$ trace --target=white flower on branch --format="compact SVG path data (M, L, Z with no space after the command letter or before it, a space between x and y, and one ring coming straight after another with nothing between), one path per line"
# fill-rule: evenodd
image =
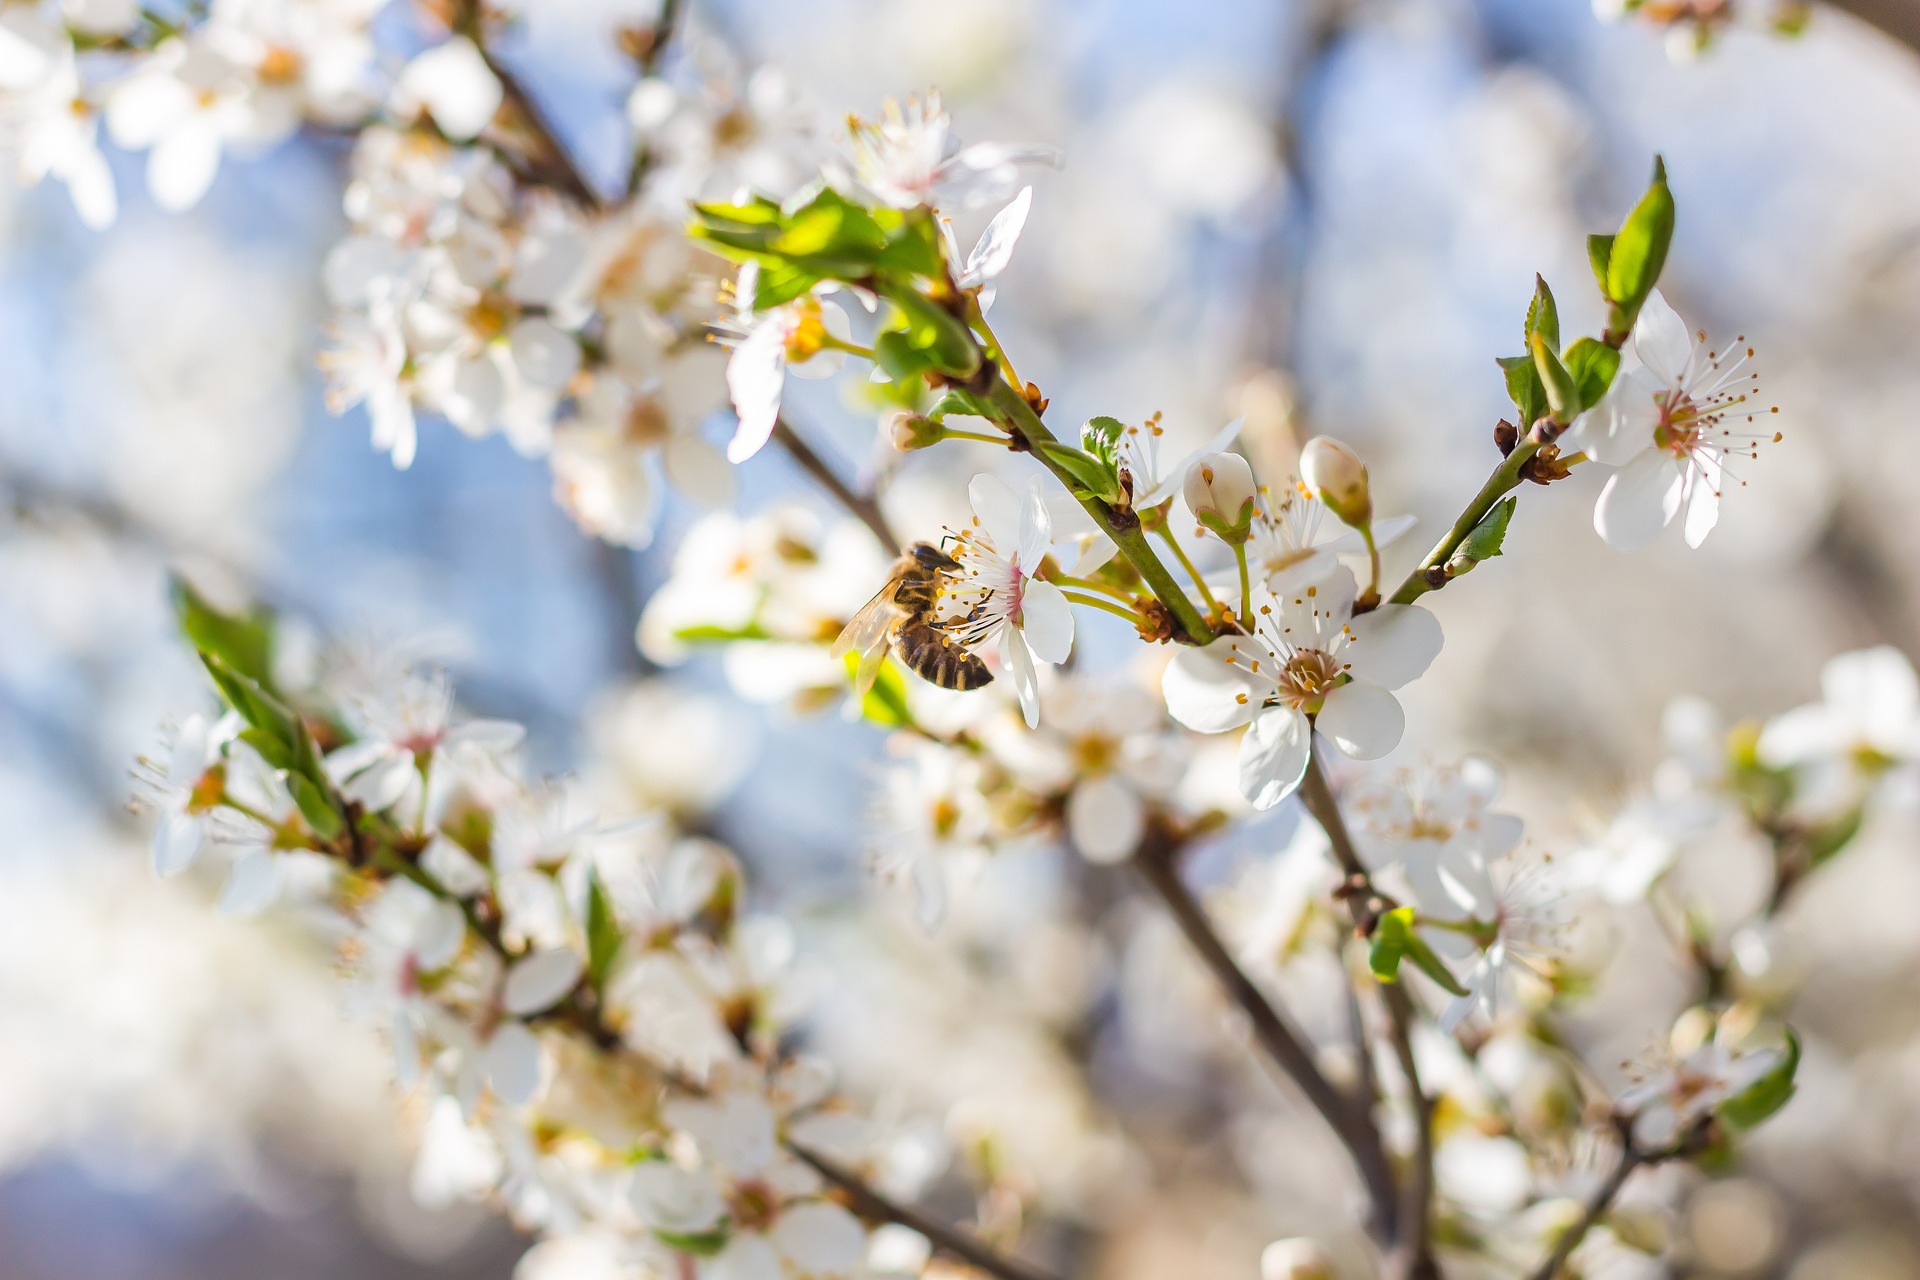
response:
M1322 581L1333 572L1341 555L1365 555L1367 546L1355 530L1328 526L1329 510L1302 485L1290 484L1277 493L1265 490L1253 521L1247 551L1252 572L1262 576L1268 591L1285 596ZM1374 519L1372 529L1376 548L1388 545L1413 528L1415 517L1408 515Z
M361 735L356 741L333 751L326 759L327 772L346 797L375 812L390 809L411 797L414 809L424 800L424 789L438 761L475 754L496 761L514 749L525 735L521 725L506 721L474 720L452 724L452 689L444 673L412 675L386 699L376 696L359 699L353 710Z
M503 87L473 42L463 36L456 36L414 57L402 72L397 85L404 98L424 110L447 137L460 143L472 140L489 124L503 101Z
M965 210L1005 198L1017 185L1021 169L1037 165L1058 165L1058 154L1050 149L986 143L963 147L952 133L950 117L936 91L921 97L909 97L904 103L888 101L878 122L850 120L851 150L850 163L836 159L827 165L827 176L837 186L894 208L909 209L924 205Z
M164 764L143 758L136 768L140 805L159 814L153 833L151 857L154 874L164 877L176 875L192 864L208 838L211 817L224 802L225 774L222 763L225 746L240 730L239 718L230 714L212 722L199 715L186 716L169 737Z
M1296 789L1310 758L1312 730L1317 727L1344 753L1358 759L1377 759L1397 746L1404 730L1404 713L1391 692L1423 674L1443 645L1439 621L1419 606L1389 604L1356 617L1352 611L1357 588L1352 573L1340 566L1322 582L1283 596L1256 592L1253 633L1222 636L1203 648L1180 650L1166 668L1161 685L1173 718L1201 733L1221 733L1249 725L1238 755L1242 794L1258 808L1272 807Z
M1783 713L1764 726L1757 747L1761 759L1774 767L1804 768L1813 774L1805 789L1825 795L1841 795L1853 789L1847 783L1871 778L1894 767L1920 760L1920 686L1911 663L1898 649L1885 645L1835 656L1821 672L1822 700Z
M1045 482L1034 476L1023 499L998 478L983 474L971 480L969 494L975 514L972 524L957 535L952 554L962 568L942 589L940 613L948 633L969 650L992 650L1011 678L1029 727L1038 726L1040 707L1035 662L1063 663L1073 647L1074 622L1070 604L1057 586L1035 577L1052 544L1052 526L1045 500Z
M1757 392L1757 373L1744 372L1752 348L1722 354L1705 347L1704 332L1697 340L1657 290L1642 306L1631 336L1635 368L1624 362L1604 398L1578 418L1560 440L1563 453L1579 452L1618 470L1610 477L1595 509L1595 529L1616 550L1634 550L1649 544L1684 507L1687 545L1698 547L1716 524L1729 458L1755 458L1760 441L1779 438L1778 432L1746 430L1763 411L1751 403Z
M83 223L98 231L114 222L118 203L111 171L97 144L99 116L85 94L71 36L32 6L13 5L0 12L0 145L13 156L20 181L29 187L50 175L62 181Z
M847 342L851 330L844 310L812 293L757 314L752 307L758 272L756 263L743 267L736 289L738 307L735 323L720 340L734 347L727 369L727 385L738 420L737 431L727 447L728 460L738 464L755 455L771 437L778 420L785 378L789 371L802 378L826 378L839 371L846 354L835 345Z

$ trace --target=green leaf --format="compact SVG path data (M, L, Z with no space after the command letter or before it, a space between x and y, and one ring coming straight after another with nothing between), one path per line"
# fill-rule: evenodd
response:
M589 871L586 927L588 946L588 977L595 991L601 991L623 940L619 924L611 901L596 871Z
M937 422L954 415L993 419L995 412L989 400L959 387L949 387L939 400L927 411L926 416Z
M1667 182L1663 161L1656 157L1653 179L1646 193L1626 218L1614 240L1607 267L1605 290L1609 299L1625 312L1629 323L1656 284L1666 258L1675 222L1675 205Z
M1839 817L1811 828L1805 835L1806 862L1809 870L1820 865L1837 854L1856 837L1862 827L1865 815L1864 806L1857 805Z
M1734 1130L1750 1130L1780 1110L1792 1097L1797 1089L1795 1077L1801 1057L1801 1043L1790 1027L1785 1030L1786 1049L1779 1062L1745 1090L1722 1101L1715 1109L1717 1117Z
M883 662L872 685L862 700L860 710L862 718L883 729L896 729L910 726L914 723L904 680L896 664L889 660ZM861 658L860 654L848 653L845 660L850 680L856 674Z
M344 821L329 794L301 773L290 770L285 775L286 783L299 810L314 832L323 840L332 841L344 831Z
M907 286L885 288L885 295L899 311L909 346L924 355L932 367L948 377L959 379L970 378L979 370L982 360L978 344L967 324L950 311Z
M1550 289L1543 277L1537 274L1535 293L1529 307L1526 324L1525 337L1529 345L1537 333L1552 347L1556 349L1560 346L1559 323L1556 304Z
M1469 994L1426 942L1415 931L1415 913L1413 907L1401 907L1383 914L1377 922L1369 955L1370 967L1379 981L1398 982L1400 965L1405 960L1410 960L1423 972L1451 994L1462 996Z
M1115 502L1119 496L1119 484L1116 470L1111 463L1068 445L1051 442L1036 442L1037 447L1047 461L1066 473L1076 485L1105 502Z
M292 747L273 735L259 729L249 727L238 734L239 739L254 749L271 768L283 770L294 767Z
M1534 365L1544 389L1547 402L1556 423L1569 424L1581 409L1578 388L1565 366L1540 334L1535 334L1532 339L1531 350Z
M264 688L272 689L273 616L265 611L255 611L245 615L228 615L217 610L182 577L175 575L170 579L170 593L182 633L196 650L218 656L229 668L246 676Z
M697 225L726 226L746 228L778 225L782 219L781 205L777 202L764 196L754 196L746 204L696 203L694 207Z
M1592 234L1587 237L1588 256L1599 288L1603 296L1607 294L1608 273L1609 263L1616 237L1610 235Z
M765 311L784 304L807 294L820 282L820 277L789 262L764 261L755 279L755 291L753 306L756 312Z
M1611 385L1620 364L1620 352L1591 337L1582 337L1569 347L1564 356L1565 367L1576 384L1580 405L1590 407L1600 400Z
M901 328L881 332L874 341L875 364L895 382L918 378L934 367L933 361L925 351L914 346L909 333Z
M1523 432L1547 412L1547 403L1544 387L1530 355L1499 358L1497 362L1503 370L1509 395L1516 407Z
M676 1251L698 1257L712 1257L720 1253L728 1243L729 1233L725 1228L716 1228L707 1232L695 1233L673 1232L655 1229L652 1233L656 1239Z
M330 783L324 771L318 749L300 717L252 679L235 671L217 655L203 651L199 656L226 703L250 726L241 736L275 767L284 770L297 802L302 800L295 778L312 786L327 808L335 808ZM307 803L300 804L317 833L326 820L307 812Z
M1462 541L1447 566L1449 571L1457 575L1468 571L1478 563L1501 555L1504 539L1517 504L1517 496L1509 496L1494 506Z
M1117 448L1125 430L1125 425L1112 417L1100 416L1088 420L1081 429L1081 440L1085 451L1109 466L1115 466L1117 459Z
M709 644L739 641L773 639L772 635L756 622L751 622L741 626L731 627L715 624L697 624L675 629L671 634L676 639L693 644Z

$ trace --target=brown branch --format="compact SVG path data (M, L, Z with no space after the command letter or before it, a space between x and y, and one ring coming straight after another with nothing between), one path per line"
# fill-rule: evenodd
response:
M511 112L514 122L532 143L532 154L525 157L533 171L525 176L533 182L559 190L589 210L599 210L603 204L602 198L580 170L569 148L562 142L549 117L516 76L494 53L487 38L483 0L458 0L451 19L452 31L471 40L500 84L505 105Z
M1433 1180L1432 1102L1421 1085L1412 1044L1412 1028L1417 1015L1404 988L1396 984L1380 984L1392 1048L1406 1083L1416 1124L1414 1162L1405 1179L1398 1234L1387 1264L1391 1276L1418 1277L1438 1274L1431 1255L1430 1223ZM1299 793L1303 804L1327 835L1335 857L1348 881L1346 897L1354 927L1364 935L1373 929L1372 885L1323 771L1318 750L1313 751Z
M1920 51L1920 0L1828 0L1829 5L1877 28L1888 36L1916 51Z
M888 524L874 496L854 490L834 470L793 428L784 418L776 422L772 437L800 466L850 513L865 523L889 554L897 556L904 550L902 544Z
M1560 1235L1551 1253L1531 1275L1531 1280L1553 1280L1592 1228L1607 1211L1634 1170L1650 1160L1633 1147L1629 1135L1618 1162L1608 1176L1589 1198L1579 1219Z
M1000 1254L968 1232L946 1225L887 1197L851 1171L824 1156L788 1139L784 1144L787 1150L848 1196L856 1214L903 1225L925 1236L936 1250L1001 1280L1053 1280L1048 1274L1018 1260Z
M1394 1239L1399 1211L1396 1188L1383 1143L1366 1100L1351 1097L1337 1089L1317 1067L1301 1033L1294 1029L1232 958L1201 907L1180 878L1175 847L1163 840L1154 840L1142 849L1133 861L1190 944L1230 998L1247 1016L1255 1037L1270 1060L1298 1087L1348 1150L1365 1183L1372 1205L1371 1228L1378 1239Z

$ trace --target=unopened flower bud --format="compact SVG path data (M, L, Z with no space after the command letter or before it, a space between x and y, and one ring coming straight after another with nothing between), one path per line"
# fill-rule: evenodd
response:
M1276 1241L1266 1247L1261 1256L1261 1280L1336 1280L1332 1262L1324 1250L1310 1238L1296 1237Z
M1221 452L1201 456L1188 468L1184 483L1184 497L1189 508L1202 525L1231 544L1243 544L1248 540L1257 492L1257 488L1249 463L1238 454Z
M1300 461L1302 479L1311 491L1343 522L1355 528L1363 528L1370 523L1372 512L1367 469L1357 454L1341 443L1326 436L1316 436L1305 444Z
M891 417L887 426L893 447L902 452L909 452L929 447L942 441L949 434L943 425L923 415L898 410Z

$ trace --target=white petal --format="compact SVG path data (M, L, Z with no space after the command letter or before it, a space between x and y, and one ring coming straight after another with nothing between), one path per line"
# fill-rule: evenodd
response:
M1640 360L1665 388L1677 388L1682 384L1693 356L1694 342L1687 325L1656 289L1644 303L1634 325L1633 338L1635 351Z
M117 199L115 185L110 168L98 148L89 147L69 157L62 171L69 195L82 222L91 230L104 230L114 222L117 215Z
M430 972L444 967L455 958L466 936L466 921L461 909L453 901L437 898L415 927L411 953L420 970Z
M1810 705L1789 710L1766 724L1761 734L1756 748L1762 761L1777 767L1815 759L1840 749L1846 745L1833 717L1826 706Z
M778 418L786 365L785 332L777 322L763 320L735 350L728 363L726 378L730 397L739 420L737 430L727 449L727 459L737 464L755 455L770 438Z
M516 962L507 974L502 991L502 1004L508 1013L521 1016L537 1013L550 1007L570 993L579 981L583 971L583 964L578 952L565 947L537 951Z
M782 1280L782 1268L778 1253L764 1237L748 1232L737 1232L720 1253L699 1266L700 1280Z
M1670 522L1680 502L1684 476L1676 461L1658 449L1646 449L1609 479L1595 508L1594 528L1611 547L1621 551L1637 550L1649 544Z
M1123 860L1137 848L1145 825L1144 808L1138 796L1127 786L1110 775L1082 782L1070 795L1066 809L1068 829L1076 847L1089 861L1100 864L1112 864Z
M1820 680L1823 698L1829 706L1866 725L1889 719L1886 728L1905 727L1900 723L1920 705L1920 685L1911 664L1901 651L1887 644L1836 656L1823 667Z
M1722 470L1718 459L1702 453L1694 458L1696 469L1688 472L1684 532L1685 540L1690 548L1698 548L1717 523L1722 485Z
M684 1234L697 1234L713 1229L725 1213L725 1202L709 1173L688 1169L662 1160L649 1160L634 1166L628 1195L635 1212L648 1228Z
M342 789L347 797L373 812L383 811L395 805L408 791L417 776L413 755L404 751L398 751L382 757L373 765L344 783Z
M1037 568L1050 549L1052 538L1052 520L1046 504L1046 481L1036 475L1029 482L1026 498L1021 509L1017 547L1020 566L1030 573ZM1007 544L998 544L1004 552Z
M692 435L677 435L669 438L662 447L661 460L668 478L679 492L705 506L722 507L731 501L737 487L736 475L723 453L703 438Z
M411 60L400 76L401 87L421 103L444 133L456 141L471 141L492 119L502 102L503 88L474 44L465 37L455 37Z
M1364 680L1356 680L1329 693L1316 720L1316 727L1333 741L1343 753L1355 759L1368 760L1380 758L1398 745L1405 728L1405 713L1391 692Z
M1351 675L1389 689L1397 689L1424 674L1443 646L1443 634L1437 618L1431 612L1416 605L1385 604L1372 611L1353 618L1349 624L1355 638L1340 656L1349 664Z
M1074 619L1072 609L1063 592L1051 583L1039 580L1028 580L1022 596L1021 630L1035 658L1050 663L1065 662L1071 650L1074 636Z
M218 905L221 914L243 918L256 915L270 907L279 894L281 882L279 859L272 853L264 849L249 851L236 861L230 871Z
M1039 701L1036 675L1028 646L1017 628L1009 626L1002 628L1000 650L1006 670L1014 685L1028 729L1037 729L1039 721Z
M182 82L171 74L132 75L116 87L108 99L105 116L109 134L122 148L139 149L151 146L176 128L193 108L192 94Z
M968 488L970 502L978 522L999 552L1007 557L1018 553L1022 520L1022 502L1008 485L993 475L982 473L974 476Z
M217 173L220 157L220 136L213 122L203 115L191 118L158 142L149 154L147 173L149 188L156 202L164 209L177 212L191 208L204 196Z
M495 1094L510 1105L521 1105L531 1100L539 1084L540 1070L538 1040L523 1022L508 1020L498 1026L482 1054L482 1063L489 1085Z
M967 259L963 275L964 287L975 287L996 278L1007 266L1030 211L1033 190L1030 186L1022 189L1018 196L994 217Z
M791 1206L782 1213L769 1234L774 1247L805 1276L835 1276L850 1273L862 1260L867 1242L866 1231L855 1217L839 1205L824 1201L816 1201Z
M1372 526L1372 530L1376 546L1384 547L1396 541L1414 528L1418 522L1417 517L1410 513L1401 515L1376 518Z
M180 811L164 813L156 825L152 849L152 865L155 875L163 878L177 875L193 862L202 847L205 833L205 821L201 816Z
M1560 439L1559 446L1563 455L1582 453L1592 460L1611 466L1624 465L1650 446L1660 411L1653 392L1640 377L1633 376L1623 367L1599 403L1580 415Z
M580 365L580 347L574 337L544 317L524 317L514 325L509 335L509 347L516 370L528 383L545 390L558 391L567 387Z
M1112 560L1118 552L1117 546L1105 533L1095 533L1086 540L1084 548L1068 570L1069 576L1083 578L1089 576Z
M1202 648L1180 647L1163 671L1162 690L1171 716L1182 725L1202 733L1223 733L1251 721L1273 687L1272 682L1249 672L1245 664L1255 657L1272 662L1262 647L1243 637L1223 637ZM1243 653L1250 656L1235 661Z
M1266 809L1278 804L1297 788L1309 761L1311 737L1310 725L1304 715L1290 707L1274 707L1265 710L1254 720L1243 738L1238 755L1239 784L1243 795L1255 808Z

